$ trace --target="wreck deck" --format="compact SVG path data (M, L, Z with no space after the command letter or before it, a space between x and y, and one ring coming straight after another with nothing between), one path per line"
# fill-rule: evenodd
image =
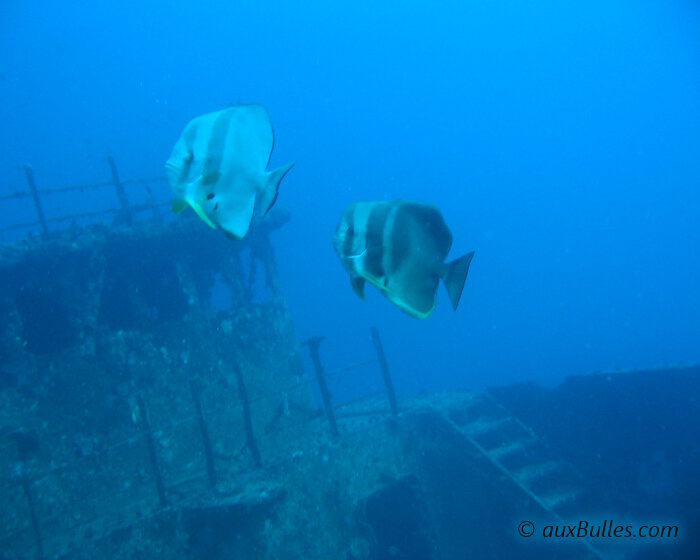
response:
M378 332L372 330L373 348L361 349L358 364L324 373L317 336L306 341L318 378L306 372L276 267L270 233L287 221L285 213L273 213L242 241L232 241L192 219L163 220L155 207L148 220L138 220L123 196L123 186L112 163L113 180L102 186L116 188L120 203L111 226L93 222L54 231L38 203L35 234L0 248L0 462L0 558L189 558L397 560L479 559L632 558L636 549L620 543L525 543L516 531L517 520L526 518L561 523L627 507L637 498L639 486L619 484L631 466L620 462L615 478L605 478L622 434L614 434L604 462L583 445L601 433L600 425L588 422L589 410L608 393L617 411L621 394L633 393L638 380L656 384L641 407L656 410L656 419L669 409L682 420L666 417L683 444L675 449L659 435L653 444L678 458L677 472L690 496L697 496L697 449L699 418L693 387L700 374L698 367L625 376L589 376L574 379L552 393L530 385L477 393L467 391L394 398ZM334 377L353 374L356 367L371 367L384 391L342 404L331 399ZM624 436L651 433L638 409L629 404ZM654 548L654 558L676 559L679 547ZM644 457L649 441L641 440L637 457ZM684 541L691 558L698 539ZM689 518L698 518L697 504L689 503Z

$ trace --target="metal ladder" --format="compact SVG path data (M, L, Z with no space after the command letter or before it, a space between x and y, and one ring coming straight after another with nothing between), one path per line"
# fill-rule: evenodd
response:
M461 401L458 406L451 407L443 414L446 420L506 477L510 480L545 511L559 524L566 524L563 515L575 512L577 505L585 494L583 478L573 467L559 457L537 437L533 430L514 417L488 393L472 393L470 399ZM585 538L579 542L596 558L601 560L608 559Z

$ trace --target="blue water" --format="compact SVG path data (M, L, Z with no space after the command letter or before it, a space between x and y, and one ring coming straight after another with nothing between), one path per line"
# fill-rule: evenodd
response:
M30 163L41 188L108 180L107 154L114 157L124 178L164 175L163 165L187 120L240 101L265 104L277 131L271 166L294 160L298 163L282 183L277 205L291 211L292 221L273 237L282 279L299 336L325 335L324 358L340 366L372 355L369 326L379 326L399 391L449 387L481 387L531 379L552 385L570 374L700 362L700 9L691 1L487 2L337 2L31 1L4 0L0 8L0 195L25 187L21 164ZM332 233L345 205L355 200L386 198L420 198L440 207L454 235L453 256L477 250L459 309L453 312L442 287L436 311L425 322L411 319L372 290L364 303L357 299L331 246ZM84 196L73 201L77 208L105 203ZM171 194L164 190L153 195L167 201Z

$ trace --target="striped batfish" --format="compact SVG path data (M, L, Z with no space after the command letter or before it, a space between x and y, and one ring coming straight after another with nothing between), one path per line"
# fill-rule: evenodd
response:
M246 235L254 215L263 216L272 207L277 197L279 184L294 163L282 166L271 171L266 170L274 144L274 135L270 119L265 108L259 105L241 105L196 117L188 123L174 147L171 155L166 164L167 175L174 194L173 209L178 214L189 205L206 224L215 229L219 225L228 236L241 239Z
M336 230L333 246L350 274L351 285L358 296L364 300L364 288L366 280L376 286L391 302L410 315L417 318L426 318L435 306L437 289L440 279L445 283L454 310L458 306L474 251L470 252L448 263L444 263L452 243L452 235L438 209L425 203L401 200L355 203L346 208Z

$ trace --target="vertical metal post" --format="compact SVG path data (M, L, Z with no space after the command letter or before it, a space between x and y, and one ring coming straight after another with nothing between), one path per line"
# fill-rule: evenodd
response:
M19 482L21 486L27 502L31 526L36 547L37 557L39 560L43 560L44 556L43 542L42 542L34 497L31 487L31 480L28 474L27 463L29 456L37 451L39 445L37 437L31 432L26 432L21 429L9 434L10 439L14 440L16 444L19 461Z
M24 464L22 464L22 473L20 481L28 504L31 524L34 535L35 542L37 550L37 559L44 560L44 554L43 545L41 537L34 498L31 490L29 478L26 473L26 468Z
M320 358L319 349L320 344L324 337L316 336L318 337L312 337L301 343L309 348L310 356L313 363L323 402L325 411L330 427L332 436L338 438L339 434L331 400L331 395L327 385L323 368Z
M383 378L385 384L392 413L394 415L398 415L398 409L397 402L391 377L379 333L376 327L371 327L371 335L373 343L374 344Z
M214 461L214 455L213 450L202 410L200 397L201 391L201 387L195 380L191 380L190 385L196 410L196 414L204 447L205 458L209 483L212 488L216 486L216 473Z
M239 394L242 404L244 420L244 425L246 440L246 444L252 455L256 466L261 468L262 464L261 457L254 435L252 425L252 419L250 405L244 380L242 373L237 363L233 363L233 368L237 381Z
M31 192L37 215L42 231L43 236L48 236L48 228L41 204L37 187L34 179L32 167L29 165L24 165L25 176Z
M114 183L117 195L121 208L121 214L125 223L130 224L132 221L132 216L129 204L123 184L121 183L117 168L114 159L110 156L107 157L110 168L113 183Z
M157 488L160 504L163 507L167 505L164 483L162 477L158 462L155 441L152 434L150 423L142 396L140 394L136 397L139 410L141 416L142 430L146 438L150 459Z

